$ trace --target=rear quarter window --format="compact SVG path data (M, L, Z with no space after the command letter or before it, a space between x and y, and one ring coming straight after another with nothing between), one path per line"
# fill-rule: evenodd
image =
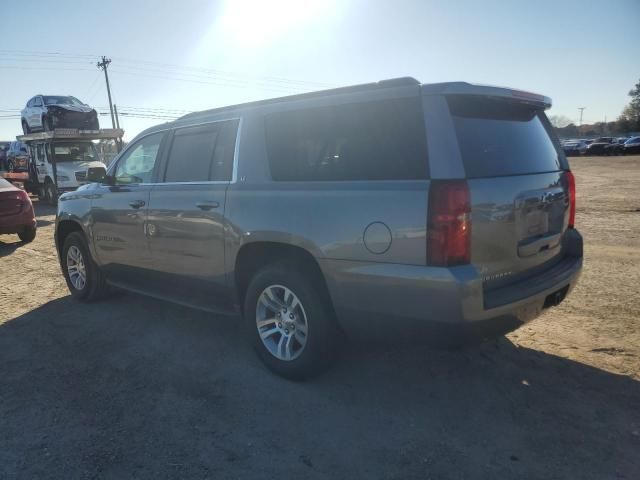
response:
M427 154L424 121L420 98L413 97L361 103L356 103L275 113L266 117L266 138L271 175L274 181L343 181L366 180L413 180L428 178Z
M562 168L561 158L552 138L551 127L543 111L530 105L502 99L459 95L454 95L447 98L466 174L468 178L519 175L556 171Z

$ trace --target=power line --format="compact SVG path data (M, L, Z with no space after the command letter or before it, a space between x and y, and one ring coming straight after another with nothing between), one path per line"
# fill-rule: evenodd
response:
M164 73L198 75L204 75L232 81L237 81L278 84L283 87L304 88L329 88L336 85L315 81L293 79L276 76L264 76L200 67L187 66L169 63L132 59L121 57L115 57L121 68L141 69L148 68ZM0 50L0 59L3 55L17 56L17 59L7 59L12 61L21 60L28 62L38 61L38 58L48 58L47 62L58 63L82 64L95 55L83 54L67 54L59 52L12 50ZM121 65L126 63L135 65ZM27 57L36 57L31 60Z
M142 76L167 80L201 84L221 86L237 88L246 88L252 85L232 83L222 81L191 78L181 78L142 72L130 72L114 68L112 71L121 74L137 76ZM281 93L298 93L301 91L293 91L289 89L275 87L259 86L264 90L269 90Z

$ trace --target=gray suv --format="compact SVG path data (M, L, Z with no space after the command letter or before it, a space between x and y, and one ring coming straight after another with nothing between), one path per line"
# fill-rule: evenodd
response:
M575 183L567 161L544 112L552 102L546 97L516 90L472 85L463 82L423 85L410 77L204 111L143 131L114 161L105 176L88 174L94 182L60 197L55 237L62 270L72 295L83 302L103 296L112 286L220 313L237 312L245 319L247 334L262 360L276 373L295 380L312 376L329 365L343 334L400 338L471 332L498 335L512 330L563 300L577 281L582 265L582 238L575 228Z

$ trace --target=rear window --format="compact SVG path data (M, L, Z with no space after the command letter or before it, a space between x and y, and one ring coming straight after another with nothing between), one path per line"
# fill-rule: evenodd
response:
M530 105L495 98L464 96L448 96L448 101L467 177L479 177L502 176L537 173L555 171L561 169L561 161L559 155L549 134L550 126L544 112Z
M0 177L0 188L5 188L10 187L12 186L10 182L6 181L5 179Z
M269 115L266 119L267 146L272 179L278 181L341 181L364 180L411 180L427 178L427 155L424 123L420 99L415 97L373 102L350 104L285 112Z

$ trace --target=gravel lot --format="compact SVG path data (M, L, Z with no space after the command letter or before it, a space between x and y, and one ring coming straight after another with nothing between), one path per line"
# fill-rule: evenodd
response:
M453 351L419 348L380 348L350 347L331 372L309 383L292 383L269 374L246 345L236 318L218 317L130 294L84 306L71 301L59 270L53 244L53 208L37 205L40 230L34 243L23 246L15 235L0 238L0 479L69 478L310 478L422 479L433 478L501 478L640 479L640 156L572 159L578 186L578 225L585 238L585 268L579 285L563 304L505 338L479 346Z

